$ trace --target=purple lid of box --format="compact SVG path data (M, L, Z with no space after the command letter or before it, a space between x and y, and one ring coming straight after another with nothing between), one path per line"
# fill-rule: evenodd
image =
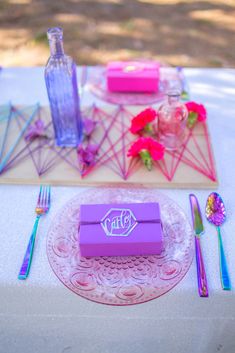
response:
M134 203L130 204L107 204L85 205L81 205L80 209L81 223L96 223L101 221L110 210L118 209L121 210L131 210L136 219L141 221L158 220L160 221L160 211L158 203Z

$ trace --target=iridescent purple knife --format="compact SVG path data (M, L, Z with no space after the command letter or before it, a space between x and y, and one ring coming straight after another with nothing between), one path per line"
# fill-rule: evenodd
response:
M190 193L189 197L191 206L191 210L195 235L195 241L196 257L197 267L198 287L198 291L200 296L203 297L209 297L208 288L206 274L204 264L201 248L200 243L200 236L203 234L204 230L201 214L200 207L197 199L195 195Z

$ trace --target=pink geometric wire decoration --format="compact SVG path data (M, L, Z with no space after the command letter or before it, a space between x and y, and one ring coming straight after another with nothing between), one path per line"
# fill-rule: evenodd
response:
M189 269L193 258L193 235L191 226L182 209L173 201L164 195L154 190L144 189L130 189L94 188L86 191L78 195L67 203L56 216L52 223L48 233L47 242L47 253L50 265L58 278L66 287L75 293L87 299L100 303L114 305L131 305L145 302L161 296L170 290L181 281ZM79 223L79 210L81 204L112 203L124 203L127 202L160 202L164 239L164 249L161 255L112 257L101 257L85 258L80 256L78 227Z
M108 168L120 178L120 181L127 180L143 166L139 159L127 157L127 152L131 144L136 137L129 132L130 121L134 114L133 109L127 108L122 106L118 106L108 111L102 109L94 105L84 111L82 115L97 122L97 127L88 142L98 145L98 153L93 163L85 167L79 163L76 148L61 148L56 146L54 142L54 134L52 124L47 111L38 105L20 108L11 105L0 107L0 130L2 133L0 136L0 176L10 169L15 168L26 159L30 158L37 175L41 178L60 163L67 163L71 168L75 169L82 178L86 178L90 173L98 173L102 167ZM197 123L193 128L188 130L185 144L177 151L166 151L164 159L156 162L155 161L152 174L155 170L163 175L166 181L170 182L174 180L175 174L182 163L212 181L216 182L216 174L209 137L208 129L206 123ZM31 141L26 141L25 137L27 130L38 118L45 122L45 133L48 137L37 138ZM140 109L135 108L136 114ZM146 176L149 172L146 169Z

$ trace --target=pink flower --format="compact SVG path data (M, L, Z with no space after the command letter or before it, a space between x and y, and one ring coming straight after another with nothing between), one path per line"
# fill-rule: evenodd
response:
M27 141L31 141L38 137L47 137L45 130L46 128L44 123L41 119L37 119L34 123L29 126L25 135L25 140Z
M84 134L88 137L90 137L96 127L97 123L98 122L91 120L93 119L86 118L84 119L83 120L83 124Z
M205 107L201 104L199 104L198 107L198 121L202 122L203 120L204 122L207 118L207 113Z
M152 167L152 160L159 160L163 158L165 149L163 145L162 145L152 138L150 137L141 137L133 143L128 152L128 157L135 157L140 156L143 162L149 171Z
M151 108L147 108L132 119L130 130L133 134L135 134L141 132L150 122L154 121L157 115L156 111Z
M207 118L207 113L205 108L204 105L196 103L197 102L191 101L185 104L188 110L189 114L192 113L196 113L197 115L197 120L201 122L205 121Z
M92 144L90 144L84 148L82 145L78 146L78 147L77 151L80 163L84 166L89 166L95 162L95 158L98 152L98 145Z
M130 148L128 152L128 156L136 157L141 151L145 150L149 151L149 152L151 156L154 160L159 160L163 158L164 154L164 150L165 150L164 146L157 142L157 141L150 137L141 137L137 140L136 140Z

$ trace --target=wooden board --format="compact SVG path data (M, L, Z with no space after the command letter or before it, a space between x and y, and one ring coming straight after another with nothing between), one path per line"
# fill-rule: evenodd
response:
M36 141L27 147L26 141L22 138L15 148L12 158L18 153L20 157L12 163L9 162L8 168L3 169L0 175L0 184L38 184L91 186L95 185L130 186L139 186L163 188L185 188L192 189L196 188L201 189L205 188L214 189L218 186L218 182L216 174L211 142L206 124L198 123L196 127L194 128L182 153L180 152L176 155L166 153L164 161L156 164L150 173L138 162L132 173L126 174L126 180L117 173L116 167L112 168L111 159L115 160L116 165L120 160L126 167L126 172L130 163L130 159L126 157L128 145L133 137L128 131L125 142L121 139L116 143L115 147L119 152L113 158L110 153L110 162L97 164L86 176L82 178L77 168L75 168L77 161L77 154L76 150L69 150L69 162L58 157L60 149L55 147L56 152L46 145L40 149L40 158L46 160L48 156L55 156L58 160L51 168L39 175L34 163L39 157L36 152L23 159L23 153L19 154L22 149L26 151L30 148L33 150L33 144L40 143ZM130 124L131 115L135 114L144 108L142 107L128 107L128 110L121 107L119 113L116 107L111 108L106 107L104 111L94 107L86 111L86 116L88 115L98 121L98 127L94 137L96 141L100 140L105 132L98 129L102 121L106 123L106 128L112 125L102 146L103 152L111 153L110 140L115 143L121 130L126 129ZM12 142L16 140L19 134L19 124L21 129L23 124L31 117L32 110L25 112L22 107L15 110L14 114L27 116L20 124L15 122L19 119L14 118L4 147L6 154L12 146ZM40 115L41 119L45 122L51 121L48 107L43 107L39 109L32 122ZM119 151L122 143L126 144L124 151ZM115 119L115 125L112 121L113 117L119 114ZM0 125L2 132L4 127ZM178 155L181 154L180 159Z

